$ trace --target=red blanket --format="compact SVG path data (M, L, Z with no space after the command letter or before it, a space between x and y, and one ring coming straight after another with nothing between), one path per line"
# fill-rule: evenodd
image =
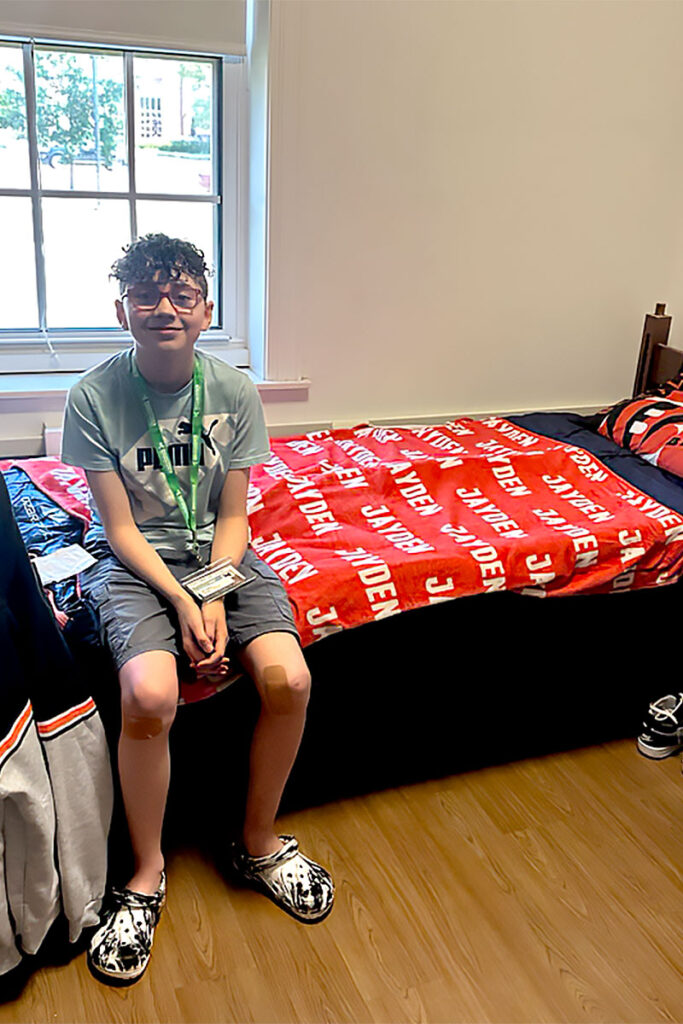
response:
M683 572L683 517L636 490L584 450L521 429L501 418L482 421L463 419L443 425L412 428L361 427L272 440L272 460L253 470L248 501L253 548L278 574L286 586L304 646L335 630L352 627L402 611L465 595L510 589L540 596L636 589L675 582ZM0 469L15 464L27 471L37 486L73 514L89 522L90 504L85 474L52 458L0 462Z
M633 488L584 450L525 431L501 418L482 421L462 419L444 425L409 428L361 427L272 440L272 460L252 471L249 506L253 550L277 572L287 588L304 646L335 630L352 627L402 611L465 595L510 589L540 596L636 589L674 582L683 571L683 517Z

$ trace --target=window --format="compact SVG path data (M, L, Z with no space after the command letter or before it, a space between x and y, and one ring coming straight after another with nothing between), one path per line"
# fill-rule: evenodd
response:
M240 120L245 91L243 59L16 40L0 42L0 222L4 244L0 249L0 277L13 298L0 306L0 371L85 369L128 342L114 320L115 283L107 281L111 265L131 239L155 231L189 239L204 250L207 262L216 272L209 284L216 307L209 339L217 339L230 362L244 363L241 285L242 271L239 182L246 177L240 173Z

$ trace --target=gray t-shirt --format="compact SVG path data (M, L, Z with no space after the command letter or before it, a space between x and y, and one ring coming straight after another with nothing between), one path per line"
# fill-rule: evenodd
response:
M163 473L147 429L147 421L132 370L133 349L115 355L84 374L68 393L63 429L62 462L89 470L118 472L129 495L134 520L146 539L163 557L172 559L188 551L191 536ZM204 370L204 412L197 500L198 537L201 543L211 542L222 486L229 469L245 468L268 460L270 452L263 411L257 390L247 375L210 355L197 351ZM188 496L191 450L192 381L175 393L162 393L148 386L151 402L181 487Z

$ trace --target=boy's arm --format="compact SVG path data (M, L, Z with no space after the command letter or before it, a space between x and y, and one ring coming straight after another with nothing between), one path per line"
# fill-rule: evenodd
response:
M87 470L86 474L90 488L102 520L107 539L112 549L119 559L171 603L178 614L182 632L185 651L194 662L200 661L214 647L205 632L200 610L192 598L174 577L158 554L140 532L133 518L127 493L119 475L114 471L97 471Z
M119 475L114 471L93 471L87 470L86 474L90 488L101 516L107 539L112 549L119 559L174 605L188 596L157 553L140 532L133 518L127 493Z
M242 469L229 470L222 488L214 531L210 560L215 561L229 556L233 565L239 566L244 556L248 542L248 523L246 506L249 478L249 467ZM215 663L215 655L224 655L228 637L224 601L220 599L202 604L202 616L206 632L214 647L214 655L198 665L198 671L208 671Z
M234 469L228 471L222 488L217 515L211 552L211 562L229 556L235 566L239 566L244 556L248 542L248 523L246 507L250 471L248 467L243 469Z

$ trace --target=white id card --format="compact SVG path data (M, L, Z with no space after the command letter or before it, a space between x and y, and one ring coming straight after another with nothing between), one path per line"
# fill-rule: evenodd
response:
M215 600L250 582L251 578L246 576L234 566L230 558L224 558L211 563L207 566L192 573L180 580L181 584L195 599L202 603Z

